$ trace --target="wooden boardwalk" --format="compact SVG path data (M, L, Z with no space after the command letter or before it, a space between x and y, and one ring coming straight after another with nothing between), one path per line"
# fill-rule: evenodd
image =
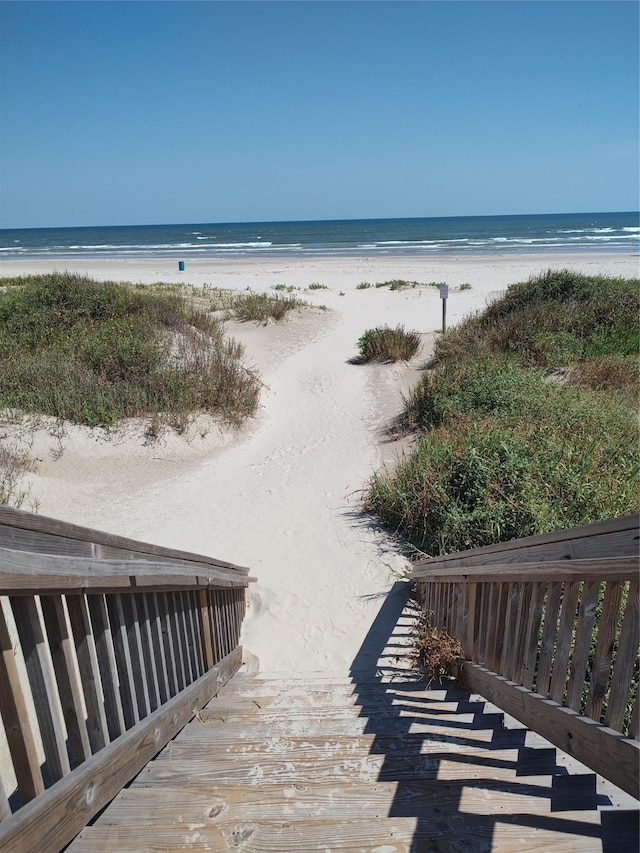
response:
M244 676L238 673L67 848L67 853L135 853L183 850L206 851L298 851L367 851L371 853L482 851L597 851L629 853L638 849L638 802L476 695L470 695L451 682L429 685L406 678L397 680L314 677L295 679Z

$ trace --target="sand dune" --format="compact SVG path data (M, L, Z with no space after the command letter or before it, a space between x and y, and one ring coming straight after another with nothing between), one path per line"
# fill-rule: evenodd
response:
M61 439L39 432L32 448L41 461L31 481L32 494L40 500L40 513L152 542L211 555L249 567L258 580L251 588L243 638L249 664L265 670L347 670L397 573L407 565L395 545L359 513L360 489L383 459L392 460L397 447L383 439L384 427L401 408L401 394L417 377L442 319L439 291L431 287L392 292L387 288L358 289L362 280L374 283L394 278L449 284L448 323L455 323L512 284L551 267L576 269L591 274L638 276L638 256L612 255L421 258L189 261L185 273L178 273L177 262L154 260L59 262L5 262L3 275L67 268L99 278L147 283L160 280L264 291L278 283L304 288L315 281L328 287L298 294L316 306L325 305L329 310L303 311L283 323L263 326L230 322L228 332L245 344L248 363L259 370L265 384L260 412L239 434L229 434L202 420L185 436L166 436L151 445L133 427L107 439L99 432L70 427ZM400 323L423 334L423 350L412 365L354 365L358 338L366 328ZM465 282L472 289L457 290Z

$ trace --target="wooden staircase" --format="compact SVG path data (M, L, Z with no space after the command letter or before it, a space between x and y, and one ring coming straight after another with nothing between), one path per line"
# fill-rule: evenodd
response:
M462 691L454 682L418 683L408 674L377 678L252 676L237 674L69 846L66 853L196 851L297 851L367 851L371 853L523 851L597 851L629 853L638 849L638 802L479 697Z

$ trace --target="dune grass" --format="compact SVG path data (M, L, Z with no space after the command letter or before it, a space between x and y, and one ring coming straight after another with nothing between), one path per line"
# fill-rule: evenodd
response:
M400 325L393 329L387 326L366 330L358 341L358 345L361 361L388 361L395 362L403 360L408 361L416 354L420 346L420 337L418 333L413 331L407 331Z
M278 293L274 295L263 293L243 292L232 295L228 304L225 309L225 317L229 319L233 318L245 321L253 321L266 324L269 320L280 321L292 310L305 306L305 302L292 295L282 295Z
M159 417L176 429L183 429L193 413L208 412L231 424L238 424L256 410L260 384L257 376L242 366L243 347L224 336L221 322L173 290L136 288L122 283L100 282L66 273L27 277L0 292L0 408L51 416L90 426L110 426L127 417Z
M434 555L623 515L638 510L640 458L637 415L640 288L639 281L585 277L564 271L549 273L511 288L502 300L443 335L436 344L435 363L406 400L403 416L406 429L418 433L413 450L394 471L384 470L371 477L364 504L421 550Z

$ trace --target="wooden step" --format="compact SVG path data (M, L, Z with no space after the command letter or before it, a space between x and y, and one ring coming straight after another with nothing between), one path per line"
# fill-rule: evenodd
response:
M120 793L109 810L98 819L99 824L148 825L165 819L168 805L176 809L182 823L189 824L204 820L240 821L249 814L256 820L275 820L279 818L306 820L327 816L343 819L378 818L395 814L423 818L433 817L434 809L441 813L493 814L508 811L533 814L566 811L582 811L593 808L596 796L593 778L563 777L571 782L550 786L545 776L521 780L517 786L498 780L480 780L461 783L445 781L424 781L360 783L356 781L350 786L337 786L333 783L246 786L223 785L210 790L195 786L131 787Z
M242 678L236 677L194 718L69 847L67 853L161 853L183 849L251 853L303 853L320 850L326 853L452 853L456 851L522 853L545 851L628 853L637 850L638 815L635 802L533 733L481 697L464 693L454 684L425 685L414 681L354 682L347 678Z
M347 751L331 755L324 755L302 750L297 754L282 755L254 752L244 755L236 753L228 754L211 753L200 758L190 756L153 762L145 767L132 784L145 786L173 784L176 779L181 784L200 786L214 786L218 784L248 785L300 783L304 785L335 780L337 785L349 785L355 780L373 782L383 780L448 780L463 781L483 779L489 781L499 779L517 782L521 775L509 760L493 761L492 756L486 756L484 761L463 760L457 755L442 758L405 752L393 757L373 754L363 755ZM554 767L553 772L544 775L547 780L554 778L556 772Z
M602 853L605 836L607 853L630 853L637 848L637 822L635 814L590 811L534 815L516 813L486 816L461 812L450 814L434 813L424 818L395 816L376 818L342 820L325 816L318 820L291 820L284 817L274 821L257 820L248 815L242 820L226 822L204 818L186 825L167 819L152 826L113 825L97 824L84 830L68 849L66 853L162 853L179 850L206 851L241 851L245 853L340 853L415 853L431 851L491 851L495 853L540 853L547 850L556 853Z

